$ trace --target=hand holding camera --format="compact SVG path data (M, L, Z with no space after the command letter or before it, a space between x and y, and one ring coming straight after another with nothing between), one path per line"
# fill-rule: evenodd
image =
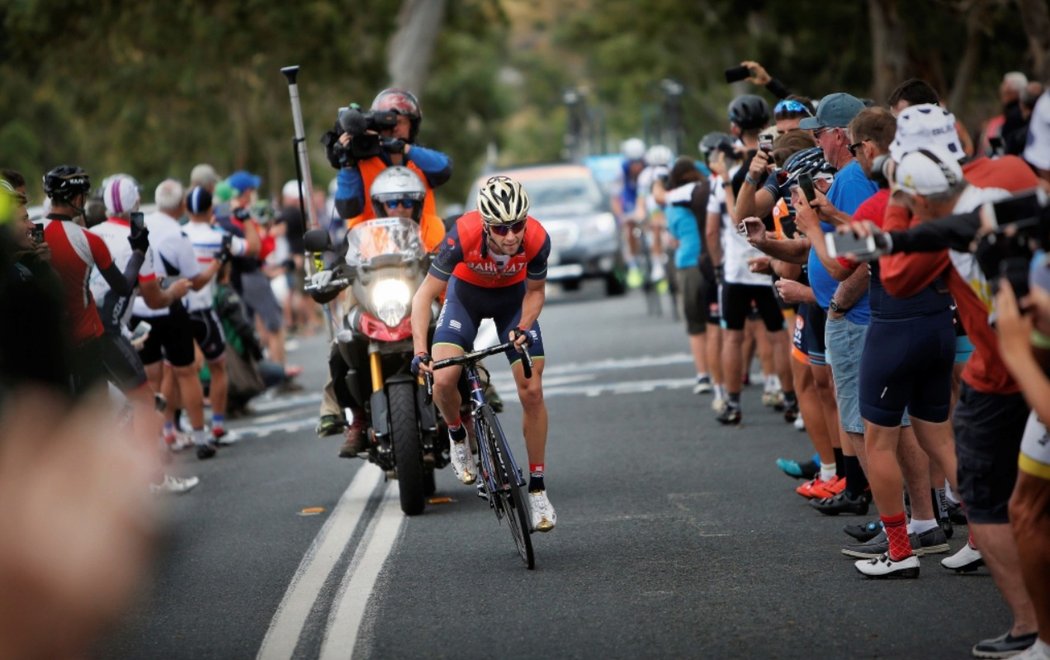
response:
M149 231L144 222L143 214L137 212L131 214L131 221L130 219L131 230L128 237L128 241L134 251L145 253L149 246Z

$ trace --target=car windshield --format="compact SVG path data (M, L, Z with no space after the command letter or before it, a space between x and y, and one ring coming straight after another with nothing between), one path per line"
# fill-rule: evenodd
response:
M529 196L531 213L550 213L568 209L594 209L601 206L603 199L599 186L591 179L583 178L553 178L549 179L539 179L525 180L523 184Z

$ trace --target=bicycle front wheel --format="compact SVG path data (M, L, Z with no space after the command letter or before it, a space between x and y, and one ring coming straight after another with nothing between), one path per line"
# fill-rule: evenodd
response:
M530 570L535 569L535 557L531 541L530 521L510 448L495 416L489 408L485 407L481 411L495 468L494 479L497 485L495 496L498 508L502 510L520 556Z

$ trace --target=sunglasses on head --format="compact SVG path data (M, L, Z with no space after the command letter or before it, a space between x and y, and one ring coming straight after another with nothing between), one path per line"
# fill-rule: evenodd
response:
M807 105L795 99L785 99L778 102L774 109L774 114L787 113L804 113L808 116L813 116L811 111Z
M488 224L487 228L493 233L500 236L505 236L510 233L519 234L524 228L527 220L521 220L514 223L500 225Z
M396 209L399 205L407 209L413 208L416 203L416 201L410 198L403 198L399 199L388 199L383 201L384 205L389 209Z

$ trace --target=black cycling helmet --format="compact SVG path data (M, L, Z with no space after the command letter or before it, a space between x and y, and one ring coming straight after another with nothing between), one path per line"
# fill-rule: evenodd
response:
M784 162L783 169L789 173L789 181L797 180L798 176L804 173L814 176L821 173L834 174L837 170L825 160L823 150L819 147L811 147L794 153Z
M733 137L723 132L709 132L703 136L698 145L699 151L705 158L709 158L714 151L720 149L726 152L732 152L735 141Z
M86 171L76 165L59 165L46 173L43 178L43 189L46 195L54 202L69 203L73 201L76 196L89 193L91 186L90 179Z
M742 130L751 130L763 128L769 124L771 114L769 106L763 98L755 95L747 94L736 97L728 106L728 119Z
M411 125L409 139L409 143L414 143L421 123L422 117L421 109L418 100L411 92L396 88L388 88L379 92L373 101L370 110L375 111L391 111L409 117Z

